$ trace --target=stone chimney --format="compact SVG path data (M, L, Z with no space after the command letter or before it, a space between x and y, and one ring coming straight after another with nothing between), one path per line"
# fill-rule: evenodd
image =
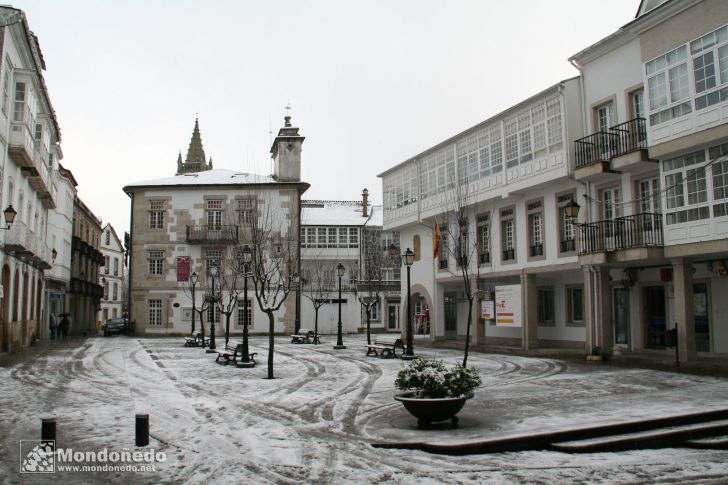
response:
M362 208L363 206L362 213L363 217L368 217L368 194L369 196L368 190L364 187L362 194Z

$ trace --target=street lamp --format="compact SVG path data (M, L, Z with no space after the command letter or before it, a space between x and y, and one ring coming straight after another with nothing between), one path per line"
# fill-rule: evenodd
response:
M217 301L215 289L215 281L218 275L218 270L217 265L213 263L209 269L209 273L211 280L211 291L210 302L212 306L212 318L210 324L210 342L208 350L208 353L214 352L216 350L215 335L215 320L216 314L215 309L216 301Z
M198 274L195 272L193 272L190 277L192 298L192 313L191 334L195 333L195 312L196 314L195 289L196 285L198 282Z
M341 306L341 280L345 272L345 268L340 261L336 267L338 279L338 328L337 343L334 347L334 349L346 349L346 346L343 345L342 334Z
M572 199L564 206L565 213L567 217L572 225L577 225L575 221L577 220L580 209L580 205Z
M410 268L414 261L414 253L408 247L403 255L403 262L407 269L407 332L406 343L407 347L402 358L406 360L414 359L413 346L413 336L412 319L411 306L410 283Z
M239 367L252 367L256 364L250 360L249 353L248 331L250 306L248 303L248 288L249 266L252 259L252 248L247 244L242 247L241 253L243 265L244 291L243 333L243 340L241 361L236 365Z
M0 230L9 230L13 223L17 214L17 213L12 206L13 205L9 205L3 212L6 222L6 227L2 229L0 226Z

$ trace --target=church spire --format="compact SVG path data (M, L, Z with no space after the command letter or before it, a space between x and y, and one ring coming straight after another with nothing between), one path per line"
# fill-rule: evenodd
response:
M211 169L211 166L206 165L206 159L203 146L202 144L198 118L196 118L195 123L186 158L184 163L180 164L181 158L181 153L178 162L178 174L185 173L191 173L203 171Z

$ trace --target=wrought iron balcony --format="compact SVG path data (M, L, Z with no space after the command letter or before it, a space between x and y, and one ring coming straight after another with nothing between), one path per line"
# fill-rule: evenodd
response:
M617 136L616 150L613 156L615 157L638 150L648 148L646 122L645 118L636 118L629 121L611 127L609 131L615 133Z
M643 247L660 247L664 246L663 234L662 215L654 213L642 213L629 216L578 225L580 233L580 243L579 254L588 254L600 252L608 252Z
M543 256L543 244L536 244L530 246L530 256L533 257L539 256Z
M489 252L479 253L479 264L486 264L490 263L490 256Z
M631 152L648 148L646 122L645 118L636 118L611 127L606 131L597 132L575 141L575 168L581 168L599 162L608 162L612 159Z
M560 241L560 246L562 254L564 252L566 252L575 251L576 249L575 239L565 239Z
M186 241L189 243L238 243L238 226L232 225L203 225L201 226L186 226Z

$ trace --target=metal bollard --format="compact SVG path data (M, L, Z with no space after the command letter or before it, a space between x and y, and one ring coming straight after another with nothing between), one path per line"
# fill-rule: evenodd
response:
M56 441L56 418L42 418L41 437L41 441Z
M149 414L136 414L136 446L148 446L149 442Z

